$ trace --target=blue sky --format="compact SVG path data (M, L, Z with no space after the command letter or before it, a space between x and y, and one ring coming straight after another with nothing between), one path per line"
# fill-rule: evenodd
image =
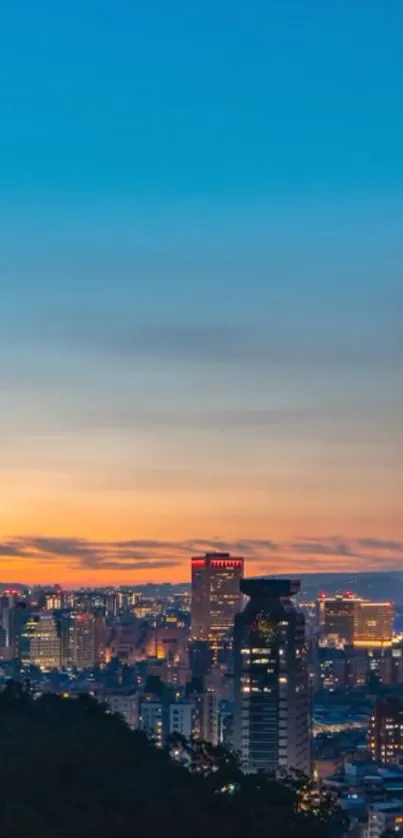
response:
M5 538L31 533L92 538L291 538L295 535L401 538L403 237L403 59L401 47L403 8L400 2L270 2L168 2L16 0L0 8L0 118L0 275L2 326L0 333L1 485L5 494L0 527ZM65 576L77 572L64 563Z

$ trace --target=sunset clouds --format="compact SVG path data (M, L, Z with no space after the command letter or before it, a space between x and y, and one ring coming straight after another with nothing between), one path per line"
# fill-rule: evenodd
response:
M10 573L19 576L23 570L26 575L25 581L30 582L34 578L37 565L46 566L49 578L55 578L60 571L63 575L67 569L70 578L79 580L81 571L100 572L99 580L105 580L104 572L108 572L118 581L158 579L161 573L161 579L170 579L170 571L175 570L175 578L181 581L187 581L189 577L189 560L191 556L211 550L222 550L245 556L249 573L304 573L330 569L341 572L401 570L403 561L403 543L369 538L346 539L341 537L330 537L319 541L309 538L296 539L290 542L280 542L262 539L248 539L232 541L193 539L182 541L164 541L141 539L114 541L93 541L72 536L61 538L45 536L11 538L0 543L0 564L6 562Z

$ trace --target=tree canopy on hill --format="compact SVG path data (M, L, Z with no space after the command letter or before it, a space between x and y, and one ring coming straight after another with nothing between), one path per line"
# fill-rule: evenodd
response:
M323 796L312 803L309 788L305 780L294 779L283 784L259 775L242 776L234 759L221 748L196 746L192 753L194 771L172 758L172 743L165 750L157 749L143 733L130 731L119 716L109 714L102 706L88 696L70 699L48 694L34 700L29 691L12 682L0 695L0 833L3 838L102 838L128 838L132 836L174 836L178 838L236 838L250 834L257 838L331 838L337 815L331 800Z

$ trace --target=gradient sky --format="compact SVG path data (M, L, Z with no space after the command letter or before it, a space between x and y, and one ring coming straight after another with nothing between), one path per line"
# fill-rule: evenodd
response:
M188 578L188 555L215 545L246 553L250 572L403 568L403 99L402 0L276 0L204 0L203 4L180 0L15 0L0 5L0 580L53 581L84 584Z

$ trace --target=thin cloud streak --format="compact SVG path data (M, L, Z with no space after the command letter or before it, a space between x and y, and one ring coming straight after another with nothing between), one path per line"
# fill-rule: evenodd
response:
M108 570L120 572L158 570L182 567L187 571L190 555L212 551L223 551L242 555L257 568L273 573L289 572L291 567L297 572L305 573L310 566L323 572L329 569L329 558L333 558L332 566L344 567L347 563L350 570L382 570L403 568L403 547L402 543L366 537L352 539L330 536L320 540L312 538L301 538L290 541L278 541L271 539L239 539L228 541L217 537L211 539L200 538L181 540L130 539L111 541L93 541L78 537L55 537L41 536L16 536L0 542L0 556L3 561L22 562L27 565L34 562L63 565L76 570Z
M364 365L401 363L402 346L400 333L396 329L385 330L375 344L371 335L366 339L355 330L344 328L344 338L341 342L338 335L331 335L319 320L311 324L309 332L289 335L273 318L266 326L248 325L241 322L211 324L195 322L189 325L180 322L170 325L162 323L145 325L129 312L106 316L98 310L62 311L55 309L50 316L33 318L23 339L35 346L57 346L91 354L102 352L109 356L156 360L160 362L182 362L267 365L273 364L310 365L355 364Z

